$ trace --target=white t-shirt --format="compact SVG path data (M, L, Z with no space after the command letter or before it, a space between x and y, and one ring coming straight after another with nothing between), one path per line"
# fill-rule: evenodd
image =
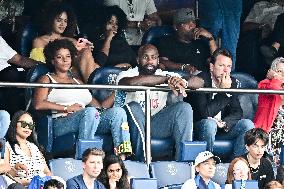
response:
M18 53L10 47L2 37L1 35L0 37L0 71L11 65L9 63L8 65L8 60L9 60Z
M153 13L157 12L157 10L156 8L153 0L132 0L132 5L131 7L128 3L128 0L104 0L104 5L109 6L117 5L124 11L127 16L127 19L130 21L143 21L145 15L149 15Z
M152 117L154 115L164 108L166 105L168 94L168 92L158 91L151 91L150 94L151 109L151 113ZM127 92L126 94L125 103L128 103L133 101L138 102L141 106L144 111L145 105L145 92L143 91L136 91L134 92ZM129 77L134 77L139 75L138 67L135 67L135 68L127 70L128 71L122 71L118 76L116 81L118 85L118 83L122 78ZM155 75L165 76L167 75L181 77L179 74L173 72L163 71L161 69L157 69L155 73ZM162 84L159 86L167 86L167 84ZM183 80L186 82L188 81Z

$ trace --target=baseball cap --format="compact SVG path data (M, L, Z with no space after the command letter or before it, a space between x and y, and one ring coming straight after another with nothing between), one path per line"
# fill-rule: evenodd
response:
M218 156L214 156L211 152L207 151L203 151L205 152L200 152L197 156L195 160L195 161L194 165L196 166L201 163L211 158L213 158L216 162L216 164L220 163L221 161L219 157Z
M194 10L190 8L180 8L182 9L178 9L175 13L173 17L173 23L175 24L186 23L184 22L194 21L195 23L196 19L195 14L194 15Z

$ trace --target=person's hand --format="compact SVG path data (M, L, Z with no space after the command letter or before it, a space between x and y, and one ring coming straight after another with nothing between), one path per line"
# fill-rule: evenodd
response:
M115 67L124 68L122 69L127 69L131 68L131 65L128 63L118 63L120 64L116 64Z
M193 76L189 78L188 83L188 88L191 89L196 89L204 87L204 81L201 77L195 76Z
M14 167L16 171L24 170L26 173L26 177L29 173L28 169L26 165L20 163L16 163Z
M213 117L207 117L210 119L214 120L216 123L218 128L224 128L226 124L226 123L221 120L219 120Z
M195 28L193 32L194 36L194 39L200 39L201 35L202 36L206 38L208 38L208 39L213 37L211 33L203 28Z
M73 113L78 111L84 108L81 106L83 105L76 103L74 104L73 104L69 106L67 106L67 112L69 113Z
M77 50L80 51L83 49L88 49L93 50L94 46L93 43L88 40L84 38L79 38L75 45Z
M168 81L168 85L176 96L178 96L178 92L177 89L185 98L187 95L185 91L186 86L187 87L185 82L180 78L175 76L173 76L169 78Z
M117 185L117 181L118 183L119 179L113 177L112 176L109 180L110 189L116 189Z
M106 34L106 39L111 41L113 37L117 34L117 31L112 29L111 29L107 31Z
M184 68L185 71L191 74L192 74L198 69L196 67L189 64L187 64Z
M283 82L284 82L284 78L279 74L273 70L271 69L269 69L266 76L268 79L277 79Z
M153 20L148 18L145 18L141 23L140 21L140 26L142 31L146 31L150 28L157 25L156 21Z
M220 79L221 79L220 82L219 87L222 88L231 88L232 80L229 73L224 73Z

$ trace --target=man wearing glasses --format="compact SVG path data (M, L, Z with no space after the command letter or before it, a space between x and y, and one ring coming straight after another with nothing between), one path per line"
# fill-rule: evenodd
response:
M175 141L176 154L175 155L177 160L180 156L180 146L182 141L192 141L192 133L193 129L192 122L192 109L190 105L182 101L177 101L170 103L168 101L168 91L151 91L150 95L151 107L151 135L154 137L165 138L172 137ZM148 44L141 47L138 52L138 66L136 67L120 73L117 78L117 83L120 85L130 85L149 86L162 85L167 86L172 89L173 93L177 96L183 97L186 96L185 88L197 88L202 87L203 83L202 79L195 77L190 78L189 81L184 80L177 74L173 72L169 72L158 69L159 60L158 55L159 57L158 51L155 46ZM118 99L122 99L127 108L132 114L138 125L134 126L129 123L130 127L131 142L133 146L135 155L139 156L139 160L143 161L143 146L145 135L144 136L145 128L144 129L145 121L144 111L145 103L145 96L143 91L137 91L133 92L127 92L122 95L117 95L116 102L117 104Z
M157 10L153 0L104 0L104 5L109 6L117 5L118 6L122 9L127 16L128 21L125 35L127 40L130 45L140 45L144 32L150 28L150 27L155 26L161 25L161 20L157 12Z

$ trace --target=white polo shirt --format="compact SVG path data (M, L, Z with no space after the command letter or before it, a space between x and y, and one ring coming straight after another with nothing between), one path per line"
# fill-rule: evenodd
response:
M7 67L11 66L10 65L8 62L11 58L17 54L17 52L10 47L2 37L1 35L0 38L0 71L6 68Z

